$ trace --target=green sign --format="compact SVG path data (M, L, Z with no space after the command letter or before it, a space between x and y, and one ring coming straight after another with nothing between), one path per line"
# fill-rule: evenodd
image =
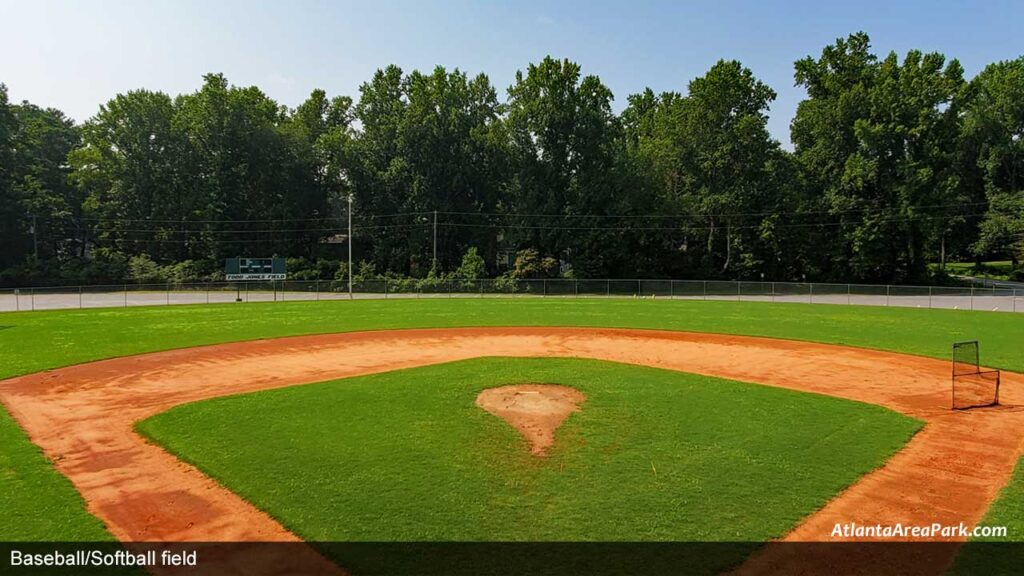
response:
M283 280L287 278L285 262L284 258L230 258L225 261L225 271L226 279L230 281L245 280L265 281L270 280Z

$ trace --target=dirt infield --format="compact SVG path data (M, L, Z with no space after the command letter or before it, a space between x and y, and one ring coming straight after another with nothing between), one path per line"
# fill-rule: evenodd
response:
M828 541L835 523L975 524L1008 480L1024 441L1024 375L1006 374L1001 395L1006 407L968 412L950 412L949 362L847 347L761 338L661 331L567 328L471 328L369 332L297 337L209 346L113 359L0 381L0 398L29 435L72 481L95 513L121 541L229 541L295 540L295 536L246 501L137 435L133 423L182 403L220 396L484 356L582 357L651 366L825 394L884 406L928 422L925 428L883 467L867 475L797 526L785 539L795 541ZM795 560L769 546L744 566L746 573L812 573L806 558ZM901 562L877 554L865 559L865 574ZM938 572L951 557L927 566L914 565L908 573ZM321 572L323 560L312 551L304 558L311 570ZM267 562L262 573L275 573Z

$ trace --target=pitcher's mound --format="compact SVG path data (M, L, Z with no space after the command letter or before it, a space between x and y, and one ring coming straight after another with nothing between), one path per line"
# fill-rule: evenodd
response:
M554 443L554 433L570 414L579 410L578 405L586 399L583 393L569 386L550 384L516 384L487 389L481 392L476 399L476 405L506 421L519 431L529 443L531 454L544 457L546 449Z

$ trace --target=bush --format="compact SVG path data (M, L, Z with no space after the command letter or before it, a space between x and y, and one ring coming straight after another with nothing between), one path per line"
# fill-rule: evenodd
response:
M174 284L181 284L201 282L208 279L211 261L203 261L199 262L191 260L186 260L173 264L167 265L162 268L164 278L168 282Z
M493 282L493 288L496 293L516 293L519 287L517 279L513 277L511 270L495 278Z
M131 257L128 261L128 279L137 283L143 284L152 283L166 283L166 277L163 269L146 254L142 254Z
M527 248L517 252L513 268L510 272L510 276L517 279L542 278L556 277L559 270L559 265L557 260L551 257L547 257L541 258L537 250L532 248Z
M464 280L477 280L486 276L486 267L484 259L479 255L476 247L469 247L463 257L460 266L454 275L456 278Z
M121 283L129 276L129 261L127 255L105 248L96 249L92 259L77 259L73 261L80 266L73 275L65 276L65 280L69 280L75 284L88 284Z

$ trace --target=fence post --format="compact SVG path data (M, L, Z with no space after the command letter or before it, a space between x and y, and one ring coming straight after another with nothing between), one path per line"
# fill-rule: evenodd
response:
M210 283L208 283L206 287L206 303L209 304L210 302Z
M83 287L79 285L79 309L83 309Z
M773 281L770 288L771 292L771 302L775 302L776 283Z
M245 302L248 303L249 286L249 282L245 282L245 289L246 287L245 294Z
M642 293L641 282L640 280L637 280L637 297L642 297Z
M31 311L34 311L34 299L35 289L33 288L31 289L30 290L30 299Z
M932 297L933 287L929 285L929 291L928 308L931 309L932 307Z
M384 283L384 295L386 300L388 297L388 291L389 289L388 284L388 280L389 279L385 278Z
M1017 301L1017 290L1013 288L1012 293L1012 311L1016 313Z
M574 279L574 297L577 298L579 297L578 286L578 279Z
M974 308L974 297L975 289L972 285L971 289L970 300L970 308L973 312Z
M320 289L319 291L320 280L316 278L315 285L315 301L319 301L319 297Z
M670 299L674 299L674 280L670 280Z
M813 282L809 284L809 303L813 305Z
M542 283L543 283L542 288L542 297L546 297L547 289L546 290L547 284L547 280L543 278Z
M169 282L166 286L166 305L170 305L170 297L171 285Z
M890 285L886 285L886 307L888 307L890 303L889 301L890 299Z
M742 286L740 281L736 281L737 289L737 301L741 301L741 286Z
M851 303L851 285L847 283L847 304L850 305Z
M124 297L124 307L126 308L128 304L128 293L127 284L123 285Z
M703 294L702 299L706 301L707 297L707 282L705 279L703 282Z
M610 279L607 279L606 282L606 297L610 297Z

